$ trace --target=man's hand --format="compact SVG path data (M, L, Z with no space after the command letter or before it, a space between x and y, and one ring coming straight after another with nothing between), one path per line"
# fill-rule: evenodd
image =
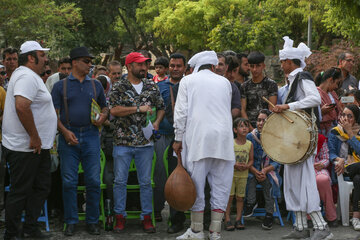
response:
M30 149L34 149L34 153L40 154L41 153L41 149L42 143L40 138L38 135L35 137L30 137L30 142L29 147Z
M154 130L158 131L159 129L159 123L158 123L155 121L156 122L152 123Z
M182 142L180 141L176 141L172 144L174 145L172 146L175 153L179 156L181 154L182 148Z
M289 109L289 105L287 104L283 104L281 105L277 105L273 108L273 112L278 113L283 112L285 110Z
M95 121L94 125L98 127L99 127L104 123L107 118L107 114L102 113L98 114L100 115L99 119L96 121Z
M79 143L78 140L73 132L69 130L65 130L67 131L63 132L63 135L68 145L77 145Z
M153 112L151 106L147 105L143 105L145 106L140 106L139 109L141 113L145 113L149 112L149 114L152 114Z

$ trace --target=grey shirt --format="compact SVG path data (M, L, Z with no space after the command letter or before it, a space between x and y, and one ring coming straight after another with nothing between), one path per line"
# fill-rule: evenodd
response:
M346 78L344 80L341 87L342 89L347 90L348 90L350 85L352 87L358 89L358 86L359 82L353 75L349 74L348 74Z

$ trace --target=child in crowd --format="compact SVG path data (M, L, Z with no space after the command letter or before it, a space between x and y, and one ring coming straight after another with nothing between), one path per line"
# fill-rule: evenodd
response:
M160 56L162 57L157 58L154 64L155 66L155 70L157 74L154 76L153 81L156 83L160 82L168 78L168 76L166 76L167 71L168 72L169 65L169 61L166 57Z
M261 228L268 230L272 229L273 220L274 202L273 197L281 197L280 191L280 187L282 179L279 174L280 164L275 162L266 155L261 145L261 132L265 122L267 118L271 113L268 109L261 109L257 117L256 124L257 128L247 135L247 139L252 142L254 149L254 162L250 169L248 181L247 200L246 198L247 204L244 211L244 217L249 217L253 215L254 210L257 206L256 201L256 185L258 184L262 185L265 202L265 206L266 214Z
M244 200L246 188L248 173L248 169L252 166L253 162L253 144L245 138L249 132L250 128L250 121L242 118L238 118L234 120L233 126L233 130L237 137L234 140L234 148L236 161L234 167L234 174L232 186L228 203L225 215L225 228L227 231L231 231L235 229L243 230L245 225L241 224L241 219L243 208ZM232 201L236 193L236 203L237 211L235 223L235 226L231 223L230 216Z

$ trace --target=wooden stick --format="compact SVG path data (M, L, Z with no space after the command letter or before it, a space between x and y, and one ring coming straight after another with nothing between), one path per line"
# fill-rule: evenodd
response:
M280 112L280 115L290 122L290 123L294 123L294 121L289 118L289 117L284 114L285 113ZM263 96L262 99L268 103L268 104L274 108L275 107L273 103L272 103L267 99Z

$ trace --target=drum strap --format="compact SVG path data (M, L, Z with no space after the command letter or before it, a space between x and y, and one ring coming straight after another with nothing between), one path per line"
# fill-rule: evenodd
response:
M286 104L297 101L296 100L295 97L295 94L296 92L300 81L304 79L308 79L312 81L314 81L312 76L309 72L303 71L298 73L297 74L291 87L289 91L289 93L285 101L285 105ZM314 108L310 108L302 109L306 112L311 116L312 116L312 112L315 114L316 118L316 124L318 127L319 128L320 127L320 123L319 112L318 107L312 107Z

